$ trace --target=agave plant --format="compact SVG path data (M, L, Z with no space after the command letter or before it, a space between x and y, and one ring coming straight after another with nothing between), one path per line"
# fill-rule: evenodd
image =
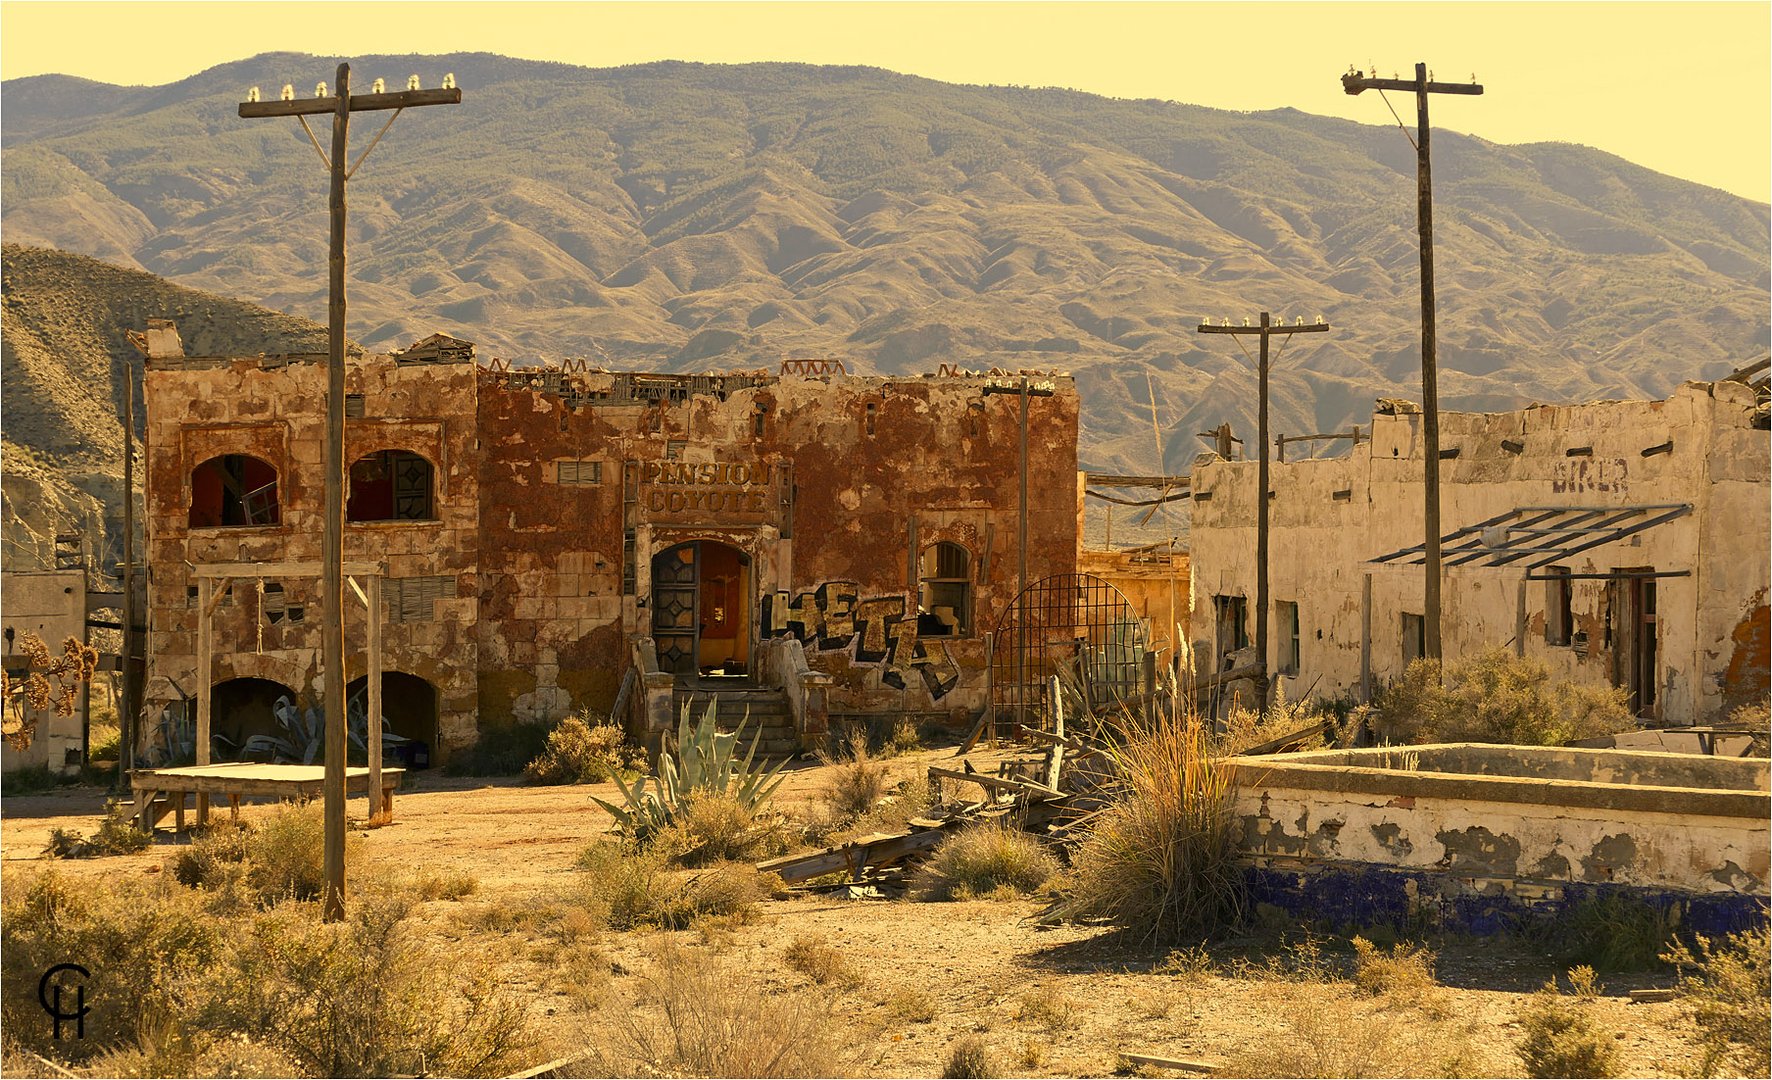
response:
M317 705L302 710L285 694L273 704L273 714L283 731L282 735L254 734L241 745L238 755L243 760L258 755L271 762L312 764L323 758L325 725L323 709ZM351 747L366 752L368 733L367 707L365 697L360 694L347 701L346 718L349 756L357 756ZM384 722L382 741L384 752L409 740L387 729Z
M786 760L769 769L752 768L762 729L755 734L742 761L735 757L736 744L748 720L748 713L732 733L717 731L715 702L709 703L698 724L691 726L689 705L685 703L680 718L675 757L667 748L660 753L656 775L636 778L630 785L617 776L614 780L624 795L626 806L619 806L593 796L593 800L613 815L621 832L642 843L671 825L698 794L726 793L751 812L764 805L785 778L780 775ZM651 780L653 790L647 790L647 779Z

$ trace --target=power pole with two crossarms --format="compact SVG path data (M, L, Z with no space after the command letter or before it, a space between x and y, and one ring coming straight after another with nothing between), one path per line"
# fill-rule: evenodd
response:
M1215 326L1204 320L1197 330L1201 333L1259 337L1258 386L1258 437L1259 453L1257 509L1257 579L1256 648L1260 670L1254 682L1259 711L1264 714L1268 706L1269 684L1268 639L1269 607L1269 425L1268 421L1269 341L1275 335L1288 340L1291 334L1327 332L1330 326L1319 317L1316 322L1307 324L1300 319L1290 326L1272 322L1269 311L1261 311L1258 325L1235 327L1225 324Z
M1423 433L1426 485L1424 494L1425 578L1423 625L1423 655L1438 662L1441 658L1441 563L1436 335L1432 253L1433 237L1428 102L1430 94L1481 95L1484 87L1474 82L1463 84L1433 82L1424 63L1416 64L1414 79L1381 79L1351 70L1341 77L1346 94L1357 95L1368 89L1409 91L1417 95L1418 127L1414 142L1418 158L1418 216L1421 276Z
M351 112L394 110L382 134L404 108L461 103L461 93L448 76L442 89L418 89L415 75L404 92L383 93L378 79L373 94L351 95L349 63L338 65L334 94L327 96L323 82L312 99L295 99L287 86L280 101L260 102L256 89L238 109L241 118L297 117L330 171L329 348L324 449L324 521L322 559L324 760L324 868L323 915L329 922L344 917L345 778L347 753L343 632L345 603L342 550L343 520L346 277L345 268L346 182L382 136L378 133L354 165L348 162L348 125ZM333 115L332 154L327 156L307 124L306 115Z

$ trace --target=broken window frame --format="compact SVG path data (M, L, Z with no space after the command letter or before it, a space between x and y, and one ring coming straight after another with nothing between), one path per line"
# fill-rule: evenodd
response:
M365 454L352 463L347 473L346 519L349 524L401 524L434 522L438 520L438 508L436 467L425 455L400 447L388 447ZM357 516L368 511L364 509L353 511L353 505L361 506L356 496L356 479L359 467L374 460L390 477L388 512L390 516ZM401 493L397 471L400 466L400 459L411 459L423 464L425 481L422 508L414 502L417 496L414 492ZM422 509L422 517L402 512L403 500L406 506Z
M962 545L948 541L939 541L923 547L919 560L918 637L953 639L970 638L973 631L973 610L972 553ZM949 625L934 611L938 607L951 607L957 620ZM957 600L954 604L936 604L936 600L943 595ZM945 631L932 629L937 624L951 627Z
M250 454L226 453L207 458L191 470L188 524L189 529L244 528L276 527L281 524L279 489L280 473L272 463ZM219 505L220 521L197 521L196 491L200 474L211 467L222 487L222 499ZM248 463L256 463L271 474L271 482L249 489L244 486Z

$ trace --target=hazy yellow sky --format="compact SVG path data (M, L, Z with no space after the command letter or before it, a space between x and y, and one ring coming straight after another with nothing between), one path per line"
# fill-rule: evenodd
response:
M1766 202L1772 195L1772 2L1199 3L642 3L330 2L90 3L11 0L0 4L0 77L58 72L122 84L162 85L227 61L276 50L348 56L378 53L481 51L595 67L668 59L729 63L769 60L871 65L951 82L1064 86L1117 97L1162 98L1228 109L1260 110L1285 106L1373 123L1392 122L1381 99L1344 96L1336 77L1351 64L1407 73L1419 59L1448 81L1477 77L1487 88L1481 98L1436 98L1434 124L1499 142L1570 141L1594 146L1660 171ZM317 64L314 81L331 73Z

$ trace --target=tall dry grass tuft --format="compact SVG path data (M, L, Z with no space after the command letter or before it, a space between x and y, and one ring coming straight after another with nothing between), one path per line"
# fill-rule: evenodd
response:
M834 1018L829 995L813 992L772 992L743 974L738 967L699 952L667 944L656 951L654 970L641 979L641 1000L636 1008L622 1012L612 1023L600 1018L592 1036L594 1052L587 1075L628 1076L819 1077L847 1076L855 1066L852 1033Z
M1129 722L1123 735L1104 744L1122 785L1122 798L1103 813L1074 856L1074 893L1064 909L1070 916L1102 919L1157 942L1193 938L1240 919L1247 901L1243 873L1234 860L1234 821L1231 811L1233 767L1215 756L1212 737L1196 717L1174 714L1159 717L1151 727Z

